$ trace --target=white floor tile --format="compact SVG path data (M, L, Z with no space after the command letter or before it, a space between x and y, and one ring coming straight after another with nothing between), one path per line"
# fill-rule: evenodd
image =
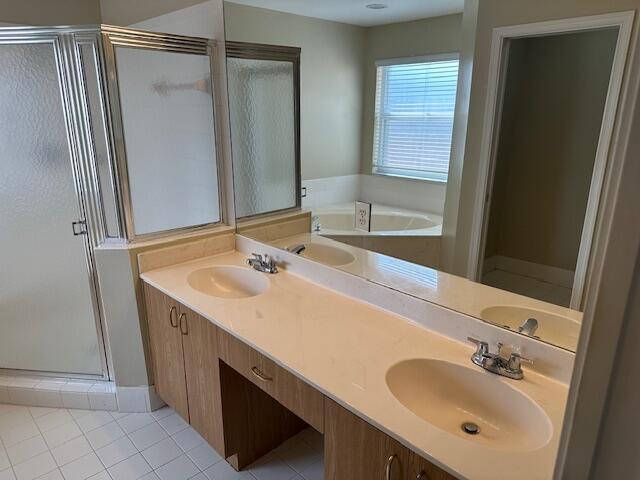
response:
M90 477L86 480L112 480L111 477L106 470Z
M7 454L3 447L2 447L0 442L0 471L2 471L10 467L11 463Z
M205 442L205 440L190 426L186 428L173 435L174 441L186 452Z
M282 460L273 453L263 457L249 466L248 471L252 474L259 480L289 480L298 474Z
M38 476L36 480L64 480L64 478L60 470L56 469L42 476L39 477Z
M112 422L87 432L85 435L94 450L97 450L125 436L125 432L121 428L114 420Z
M24 407L20 407L13 410L13 409L7 412L7 414L0 416L0 434L10 430L22 424L27 423L33 422L33 418L30 413L28 408Z
M152 412L151 413L152 416L157 420L171 415L176 412L171 407L167 406L166 406Z
M200 473L190 479L191 480L208 480L205 474L204 473Z
M11 446L40 434L40 430L36 426L35 422L31 421L26 423L23 423L5 431L5 432L0 435L6 449Z
M141 480L160 480L158 476L157 476L155 472L151 472L138 479Z
M7 452L6 452L10 460L13 465L23 462L35 456L48 450L49 449L42 436L43 435L38 435L7 448ZM0 463L0 470L1 466L1 460Z
M155 469L182 455L183 451L178 446L171 438L167 438L141 452L148 463Z
M149 413L133 413L117 420L122 429L128 434L140 429L150 424L155 422L154 417Z
M91 411L91 412L81 417L76 419L76 422L82 431L86 433L94 429L102 426L114 420L109 413L105 411Z
M69 412L75 420L76 420L91 413L92 413L90 409L69 409Z
M58 427L70 422L73 422L73 418L67 410L60 409L50 413L46 414L35 419L35 421L39 429L44 432Z
M0 473L0 480L15 480L16 478L14 474L13 469L9 468L10 469L1 470Z
M137 449L141 451L159 442L168 436L166 432L156 421L142 428L131 433L129 437L135 445Z
M94 452L86 455L77 459L61 468L65 480L84 480L103 471L104 467Z
M48 414L53 413L59 410L58 408L46 407L28 407L30 412L34 419L35 419Z
M119 463L108 469L109 473L114 480L135 480L152 471L151 467L149 465L140 454L138 454Z
M205 470L223 459L211 446L206 443L203 443L188 451L187 454L200 470Z
M126 437L123 437L97 450L96 453L106 468L108 468L138 453L138 451L130 439Z
M166 430L168 434L173 435L186 428L188 425L176 412L170 415L157 420L160 425Z
M304 469L301 473L302 477L307 480L324 480L324 462L325 461L321 460Z
M316 462L322 460L322 454L316 451L308 444L302 441L296 443L291 445L287 449L277 451L277 456L281 458L284 462L297 472L299 473Z
M199 469L197 467L186 455L183 455L155 470L155 473L159 476L161 480L187 480L199 473Z
M74 422L70 422L58 427L43 433L44 438L50 448L54 448L72 439L82 435L82 433L79 428Z
M32 480L58 468L50 452L48 451L35 456L26 461L14 466L14 472L17 480Z
M218 462L204 472L209 480L255 480L255 477L246 471L240 472L235 471L226 461L224 462Z
M92 448L84 436L79 436L51 450L51 452L58 466L63 466L87 454L92 452Z

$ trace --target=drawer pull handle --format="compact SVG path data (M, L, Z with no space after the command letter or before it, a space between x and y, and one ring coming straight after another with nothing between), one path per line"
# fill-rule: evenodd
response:
M422 471L417 475L416 480L430 480L426 472Z
M396 457L396 454L391 454L388 458L385 469L385 480L391 480L392 468L393 463Z
M180 331L182 335L188 335L188 329L186 315L185 313L181 313L179 320Z
M170 326L173 328L177 328L178 326L177 314L177 310L175 306L172 306L169 311L169 316Z
M258 378L263 381L272 381L273 379L262 372L255 366L251 368L251 372Z

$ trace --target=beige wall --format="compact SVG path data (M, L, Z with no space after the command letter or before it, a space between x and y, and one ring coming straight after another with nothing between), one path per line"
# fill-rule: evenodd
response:
M500 255L567 270L575 269L602 119L618 32L608 29L574 34L516 40L511 42L506 87L485 257Z
M13 24L41 26L99 24L101 20L99 0L0 0L0 22Z
M301 47L301 153L302 175L303 180L359 173L362 107L363 61L365 33L363 28L345 24L225 2L225 27L227 40Z
M446 270L456 274L466 275L473 213L475 199L479 157L482 136L492 31L494 27L520 24L637 9L638 0L546 0L531 2L520 0L480 0L478 7L477 22L475 29L474 54L472 60L474 69L470 92L468 125L462 175L459 180L449 181L445 211L445 218L451 214L457 220L453 226L445 222L443 235L447 239L454 231L455 241L443 243L443 258L449 260ZM453 164L453 170L461 168L459 164ZM456 158L452 161L460 162L462 158ZM476 0L468 0L472 5Z
M122 26L128 26L135 23L182 9L207 1L208 0L105 0L100 0L100 7L103 23L108 24Z
M375 61L383 59L398 58L436 54L459 52L461 44L461 30L462 14L457 14L367 28L366 33L365 71L363 124L362 135L362 151L361 174L372 174L372 157L376 76Z

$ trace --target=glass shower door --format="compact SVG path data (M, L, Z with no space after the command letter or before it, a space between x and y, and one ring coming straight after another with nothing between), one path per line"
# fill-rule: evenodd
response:
M94 295L87 260L87 235L74 235L71 224L81 218L58 73L56 45L53 39L49 41L0 43L0 346L0 368L82 374L103 375L103 352L99 345L94 306Z

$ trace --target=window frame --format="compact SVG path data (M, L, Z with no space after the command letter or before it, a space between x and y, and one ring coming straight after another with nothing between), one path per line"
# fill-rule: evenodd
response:
M418 56L394 58L375 60L375 85L372 140L371 169L372 175L376 175L428 182L447 185L448 179L448 174L439 174L435 172L423 175L418 174L414 175L409 174L406 169L395 169L392 167L385 167L384 171L380 171L381 165L378 165L377 158L376 132L379 131L377 109L379 92L378 75L378 68L383 67L402 65L407 65L421 63L429 63L443 61L450 61L454 60L458 61L458 73L459 71L460 52L449 52L451 53L431 54ZM457 103L457 91L459 83L459 72L456 81L456 98L454 105L453 118L455 123L455 106ZM449 165L451 159L449 151ZM453 145L453 138L450 147Z

